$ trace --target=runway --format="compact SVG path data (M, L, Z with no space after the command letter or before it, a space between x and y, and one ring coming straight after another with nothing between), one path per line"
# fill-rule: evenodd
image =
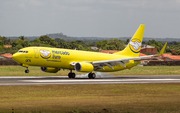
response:
M12 77L14 76L8 77L0 77L0 86L4 86L19 85L65 85L82 84L135 84L152 83L180 83L180 75L135 75L131 76L123 75L125 76L120 75L122 76L110 76L98 77L95 79L91 79L78 77L74 79L70 79L66 76L44 76L38 77L34 76L32 77L28 76Z

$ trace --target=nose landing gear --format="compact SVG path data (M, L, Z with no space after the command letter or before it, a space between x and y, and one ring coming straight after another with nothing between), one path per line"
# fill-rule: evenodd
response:
M29 73L29 69L27 68L25 71L25 73Z
M28 70L29 65L25 64L19 64L23 67L26 67L25 73L29 73L29 68Z

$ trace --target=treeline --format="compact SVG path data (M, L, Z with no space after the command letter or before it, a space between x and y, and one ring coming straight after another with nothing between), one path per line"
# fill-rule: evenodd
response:
M34 39L33 41L26 40L28 39L23 36L20 36L19 39L13 40L8 39L5 37L1 37L0 35L0 54L6 53L10 53L12 54L16 52L20 49L26 47L33 46L50 47L62 48L71 49L81 50L90 51L97 51L97 52L102 49L107 50L120 50L124 49L125 45L123 41L118 39L114 39L99 41L100 42L84 41L80 40L72 41L65 41L64 39L58 38L53 39L49 37L46 35L42 36L41 35L38 39ZM12 45L12 47L11 48L7 48L3 46L5 45ZM92 45L93 47L97 47L97 45L99 49L93 50L95 49L91 49Z
M114 38L116 39L104 40L95 42L89 41L75 40L77 41L65 41L64 39L58 38L53 39L49 37L46 35L42 36L41 36L37 39L35 39L32 41L27 40L27 38L23 36L20 36L19 39L15 40L11 40L5 37L1 37L0 35L0 54L6 53L10 53L12 54L16 52L20 49L26 47L32 46L51 47L61 48L72 49L90 51L97 51L97 52L101 50L122 50L125 48L129 41L129 39L126 40L128 41L123 42L122 40L118 39ZM180 55L180 42L176 42L175 41L168 43L166 50L166 52L169 52L173 54L174 55ZM143 44L150 45L156 47L158 51L158 53L163 46L165 44L159 41L151 40L150 40L147 42L143 42ZM3 46L5 45L12 45L12 47L11 48L7 48ZM92 45L93 47L97 47L99 49L91 49Z

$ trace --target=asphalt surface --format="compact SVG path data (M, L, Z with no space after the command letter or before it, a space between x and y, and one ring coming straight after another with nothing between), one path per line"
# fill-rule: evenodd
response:
M49 76L35 77L25 76L16 77L10 76L12 77L0 77L0 86L23 85L62 85L81 84L134 84L153 83L180 83L180 75L135 75L131 76L123 75L125 76L120 75L122 76L99 76L95 79L89 79L85 76L78 76L74 79L70 79L66 76L58 76L60 77L54 76Z

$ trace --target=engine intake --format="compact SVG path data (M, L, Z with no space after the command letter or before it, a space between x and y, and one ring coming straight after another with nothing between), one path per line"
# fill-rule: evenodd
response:
M94 66L90 63L83 62L79 62L75 64L75 70L81 72L92 72L94 70Z
M47 67L41 67L41 70L44 72L52 73L56 73L61 69L57 68Z

